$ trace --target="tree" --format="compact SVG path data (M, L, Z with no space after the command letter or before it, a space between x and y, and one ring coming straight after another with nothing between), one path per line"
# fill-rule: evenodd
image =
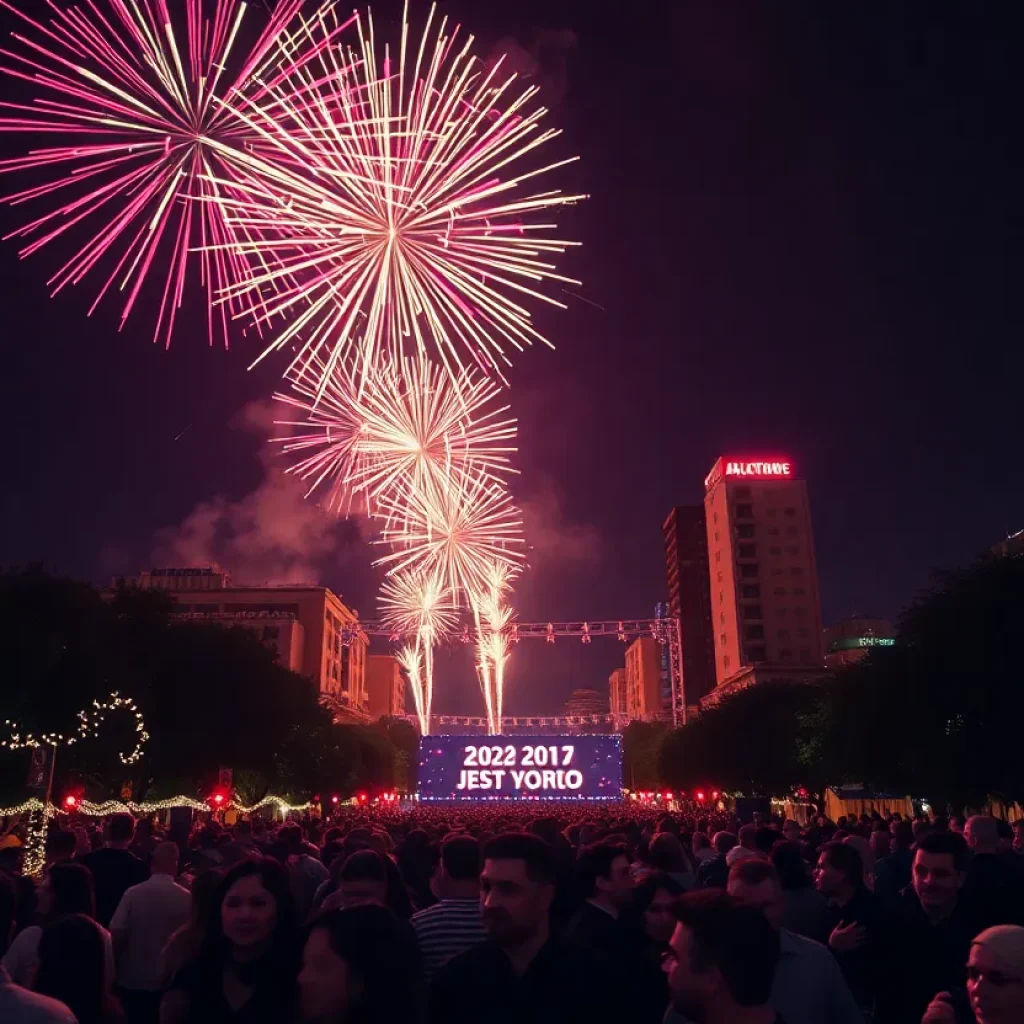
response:
M902 616L894 647L874 650L865 660L839 673L829 687L821 719L821 749L837 781L860 781L888 791L929 797L934 803L949 801L956 807L983 805L989 793L1010 800L1024 799L1024 761L1019 754L1019 727L1024 711L1019 639L1024 613L1024 557L988 557L967 568L938 575L932 588Z
M817 783L808 767L799 759L802 724L821 698L818 688L808 684L779 681L765 683L742 690L703 712L691 724L667 734L658 755L659 774L664 784L684 790L711 786L747 794L784 795L799 783L810 786Z

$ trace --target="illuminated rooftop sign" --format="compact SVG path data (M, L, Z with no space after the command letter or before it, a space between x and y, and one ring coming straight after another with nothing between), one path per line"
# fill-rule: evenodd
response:
M830 652L876 647L888 647L895 646L896 642L895 638L868 635L866 636L841 638L832 643L829 649Z
M705 481L706 490L711 490L722 478L767 480L774 479L788 479L794 476L792 462L786 458L751 460L723 456L718 459Z

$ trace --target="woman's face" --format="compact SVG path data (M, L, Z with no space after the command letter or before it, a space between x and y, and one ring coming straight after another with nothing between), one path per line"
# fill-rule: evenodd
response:
M309 1021L342 1020L350 1007L354 996L353 985L348 964L331 949L326 929L314 928L306 943L303 954L303 965L298 977L301 1005L304 1018Z
M258 875L249 875L240 879L228 890L221 907L222 930L229 942L242 949L260 945L271 938L277 919L277 910L275 898L265 889Z
M1024 977L1006 972L982 945L976 944L971 947L967 968L967 988L971 1006L979 1024L1007 1024L1024 1020Z
M659 889L644 913L644 926L646 934L653 940L660 942L667 943L671 940L676 921L672 911L673 897L667 890Z

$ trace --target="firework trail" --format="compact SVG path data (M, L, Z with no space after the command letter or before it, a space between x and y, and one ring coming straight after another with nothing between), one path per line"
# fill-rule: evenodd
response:
M232 251L257 261L253 272L223 290L228 301L246 301L258 324L283 316L289 322L266 351L299 345L291 369L315 369L322 391L337 362L353 351L363 372L385 360L432 351L450 372L471 363L500 376L509 352L543 339L523 302L538 300L564 308L564 304L542 291L545 282L578 283L556 272L552 257L574 244L549 236L556 225L535 217L585 197L550 189L535 190L534 179L576 159L560 159L539 167L528 158L560 133L540 126L546 109L532 106L537 88L520 89L500 61L489 69L470 53L472 37L464 38L431 8L422 37L413 41L405 17L397 53L377 45L372 18L356 15L358 45L318 47L317 55L265 87L259 96L233 95L228 108L260 141L260 156L251 158L248 176L220 205L239 238Z
M500 734L502 729L504 682L504 670L509 651L508 627L512 620L512 611L506 602L514 574L508 565L493 562L489 568L485 589L473 597L472 602L477 634L477 672L484 698L488 721L488 732L493 735Z
M365 376L348 362L337 363L319 397L316 376L302 376L292 382L292 392L274 396L303 414L304 419L278 421L290 434L278 439L285 453L299 457L288 469L309 484L308 495L324 489L326 507L337 512L348 512L356 495L362 495L368 512L373 515L381 500L401 483L417 490L428 481L455 480L481 472L498 480L513 471L509 457L515 453L516 420L507 417L508 406L495 405L501 390L494 381L468 371L450 375L421 356L374 368Z
M2 197L15 207L45 199L53 207L5 236L25 240L20 256L29 256L75 229L92 234L49 280L53 295L90 274L102 263L115 262L91 306L90 314L111 289L125 293L120 325L131 315L146 280L163 281L153 340L170 344L191 264L198 264L198 277L207 291L209 341L218 332L227 345L227 320L241 309L233 302L217 307L215 296L250 271L248 263L233 247L246 239L246 228L227 224L223 208L248 173L236 158L253 146L246 127L219 100L227 95L264 94L254 83L262 74L265 88L274 88L284 69L292 74L317 53L299 15L304 0L279 0L250 47L243 44L253 10L242 0L91 0L66 8L47 0L48 20L36 20L6 0L0 2L26 25L0 53L0 71L19 80L32 102L0 104L0 132L50 136L57 141L17 158L0 161L0 173L31 172L34 185ZM329 45L335 33L322 34L321 45ZM267 99L269 113L284 114Z
M437 578L413 573L401 573L384 582L380 603L382 618L398 634L415 637L414 643L403 647L398 658L410 680L422 735L429 734L433 692L433 653L438 641L448 636L457 623L457 611L450 594Z

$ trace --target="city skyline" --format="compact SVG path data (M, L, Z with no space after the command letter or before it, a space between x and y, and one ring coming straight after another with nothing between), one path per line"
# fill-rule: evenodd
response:
M1022 156L987 127L1021 92L1008 50L1018 15L996 12L968 37L949 11L924 24L908 13L891 15L889 51L875 38L876 14L812 9L752 16L741 31L725 12L654 3L622 28L590 4L526 2L513 10L473 11L468 3L441 6L473 27L487 50L514 36L516 60L536 65L570 152L580 152L580 188L594 197L565 221L585 243L570 272L585 282L559 317L541 318L557 349L527 353L510 375L521 426L521 477L513 482L535 550L514 600L518 615L529 620L647 616L666 598L661 525L672 506L700 503L706 470L720 451L790 454L809 486L825 625L854 613L893 619L929 582L929 570L962 564L1024 524L1024 484L1009 470L1021 416L1015 390L1021 356L1009 342L1019 331L1010 240ZM72 290L50 301L41 272L3 245L0 258L10 323L4 339L10 420L25 435L10 449L0 513L0 557L6 565L41 560L57 571L96 582L158 564L161 551L214 557L246 583L281 564L307 568L365 617L373 616L377 580L355 521L337 524L298 503L262 443L279 365L244 372L259 344L236 333L231 351L207 350L199 317L182 316L183 341L165 353L141 327L117 334L117 313L101 310L86 320L87 295ZM555 651L516 651L509 666L509 706L542 709L553 684L552 711L576 688L601 686L622 654L555 647ZM961 78L920 57L914 43L922 34L965 70ZM831 84L808 89L821 52L830 54ZM888 77L865 90L862 70L882 63ZM468 708L478 700L471 677L454 696ZM606 145L637 124L630 147Z

